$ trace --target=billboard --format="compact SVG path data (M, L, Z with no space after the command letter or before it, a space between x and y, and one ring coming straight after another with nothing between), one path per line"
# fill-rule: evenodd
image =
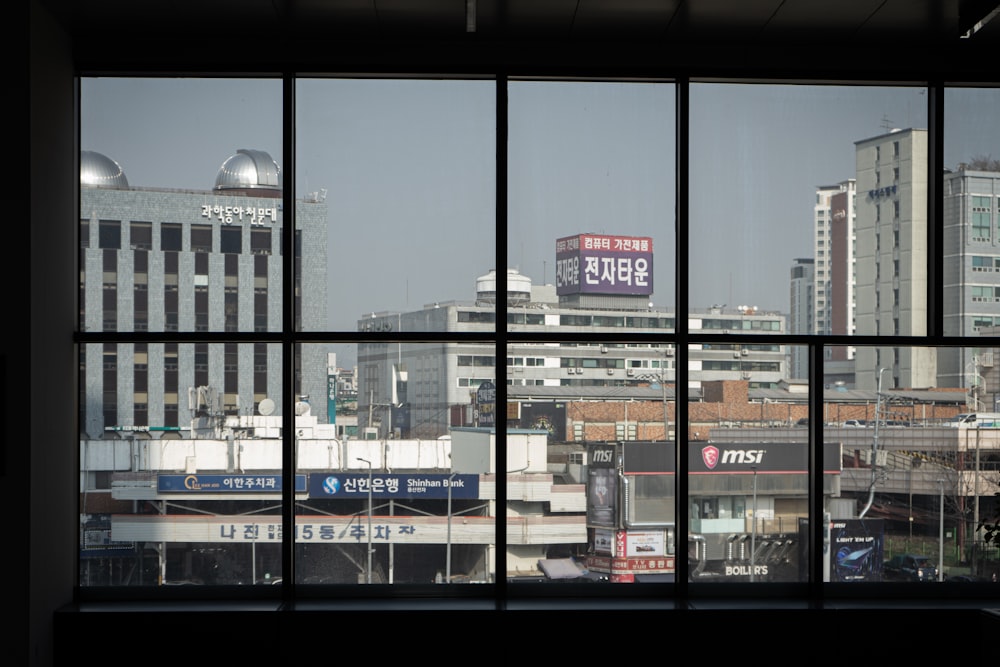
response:
M651 295L653 291L653 243L651 237L640 237L594 234L581 234L556 240L556 280L557 294Z
M482 383L477 389L476 395L475 420L477 427L495 427L495 418L496 388L494 383L488 381Z
M554 402L521 402L520 407L520 428L539 430L544 430L548 432L550 442L566 442L566 403L561 401Z
M834 519L830 526L830 538L831 564L830 581L836 582L880 581L883 561L884 522L880 519Z
M587 495L587 524L591 526L607 527L612 528L617 527L618 487L618 449L616 443L599 444L595 443L588 446Z

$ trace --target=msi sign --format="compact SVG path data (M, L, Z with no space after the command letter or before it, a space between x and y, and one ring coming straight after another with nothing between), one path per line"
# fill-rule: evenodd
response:
M613 462L614 449L596 449L592 451L592 462L597 463L605 463L609 464Z
M748 450L728 449L722 452L716 446L708 445L701 450L703 462L708 469L715 469L719 463L730 464L756 465L761 463L765 450L761 449L757 450Z

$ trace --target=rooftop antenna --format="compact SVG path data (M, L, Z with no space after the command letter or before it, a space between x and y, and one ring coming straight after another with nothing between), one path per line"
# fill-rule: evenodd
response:
M881 124L881 128L887 132L892 128L892 123L887 114L884 114L882 118Z

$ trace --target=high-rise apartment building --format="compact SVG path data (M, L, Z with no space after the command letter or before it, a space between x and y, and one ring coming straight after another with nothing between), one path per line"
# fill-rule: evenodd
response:
M812 333L815 316L814 300L817 289L815 265L816 261L812 258L796 258L790 270L790 307L788 319L788 328L790 333ZM789 352L789 373L792 378L808 378L808 358L805 350L795 345Z
M856 197L855 178L817 188L813 214L813 257L796 259L791 269L789 330L793 333L805 333L822 335L855 333L855 205ZM828 376L849 377L853 386L853 347L832 346L825 348L825 370ZM790 369L793 377L807 377L807 368L804 350L794 349L790 352ZM808 306L806 302L806 279L809 285ZM808 277L805 265L808 261Z
M926 335L927 276L923 269L927 262L927 131L920 129L891 130L891 132L855 142L856 160L856 334L877 336ZM937 357L933 348L887 346L860 348L857 352L857 388L872 389L880 385L884 388L923 388L937 386Z

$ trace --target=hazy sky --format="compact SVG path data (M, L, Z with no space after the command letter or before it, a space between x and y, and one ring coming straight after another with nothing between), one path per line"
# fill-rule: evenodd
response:
M297 84L297 196L325 190L329 212L330 328L355 331L359 317L368 312L411 310L433 302L474 300L476 278L495 268L495 86L489 81L314 80ZM887 128L926 128L926 96L921 88L782 86L694 84L691 89L690 164L691 270L686 282L692 310L722 303L788 312L789 270L795 258L811 256L815 189L854 177L854 142L884 133ZM671 84L512 82L509 89L508 263L538 283L554 283L555 239L584 232L653 237L655 258L654 305L673 307L674 173L674 92ZM221 164L240 148L264 150L281 163L281 82L270 80L194 79L85 79L82 86L81 145L120 162L131 185L210 190ZM946 166L982 155L1000 159L1000 91L957 90L946 95Z

